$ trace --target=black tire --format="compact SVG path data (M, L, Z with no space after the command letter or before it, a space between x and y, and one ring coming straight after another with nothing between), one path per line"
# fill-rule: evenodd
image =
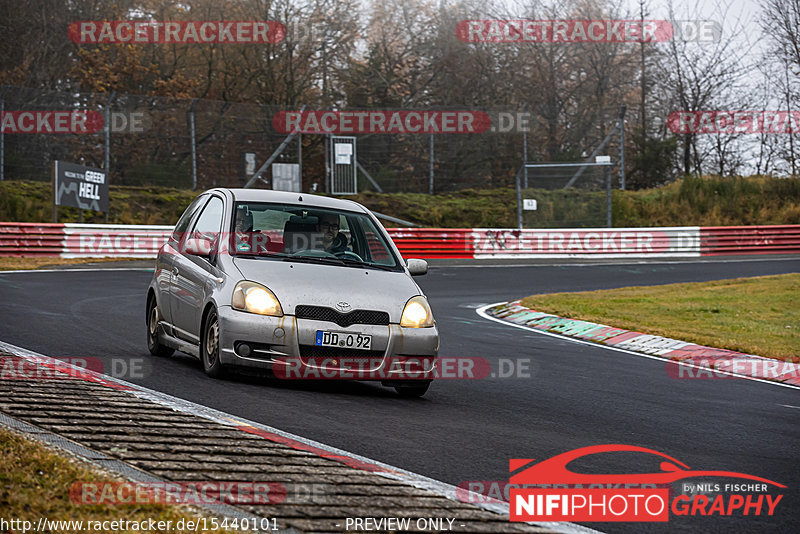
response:
M220 378L223 373L223 366L220 360L219 333L219 325L218 316L216 310L212 308L208 313L205 321L200 344L200 353L204 371L210 378Z
M160 343L158 335L158 323L160 315L155 297L151 297L148 302L147 313L147 344L149 352L154 356L165 357L171 356L175 351L171 348Z
M428 390L430 386L430 382L419 384L412 384L400 386L395 386L395 390L401 397L410 398L415 398L422 397Z

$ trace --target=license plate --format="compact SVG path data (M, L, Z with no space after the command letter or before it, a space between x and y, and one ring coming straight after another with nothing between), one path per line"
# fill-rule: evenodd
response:
M325 347L349 348L353 349L370 350L371 346L372 336L370 335L356 333L324 331L318 330L316 333L315 345Z

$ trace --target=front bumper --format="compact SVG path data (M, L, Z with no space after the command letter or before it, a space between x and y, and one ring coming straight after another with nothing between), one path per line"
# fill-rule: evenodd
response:
M438 328L405 328L397 324L379 325L356 324L345 328L331 322L307 319L298 319L294 316L272 317L242 312L226 306L218 308L220 330L220 362L225 365L271 370L277 376L289 379L344 379L389 381L398 380L433 380L439 345ZM354 349L318 347L314 344L317 330L372 335L372 350L368 351ZM241 350L244 343L250 350Z

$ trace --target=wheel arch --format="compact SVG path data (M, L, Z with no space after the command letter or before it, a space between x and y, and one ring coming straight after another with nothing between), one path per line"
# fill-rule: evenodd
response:
M151 301L155 300L157 304L158 302L155 290L151 285L148 289L145 305L146 306L145 313L146 324L150 321L149 315L149 310Z

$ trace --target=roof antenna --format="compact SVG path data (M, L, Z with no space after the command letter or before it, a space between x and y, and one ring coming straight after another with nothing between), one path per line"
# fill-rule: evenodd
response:
M298 197L299 202L300 201L303 201L303 199L301 195Z

